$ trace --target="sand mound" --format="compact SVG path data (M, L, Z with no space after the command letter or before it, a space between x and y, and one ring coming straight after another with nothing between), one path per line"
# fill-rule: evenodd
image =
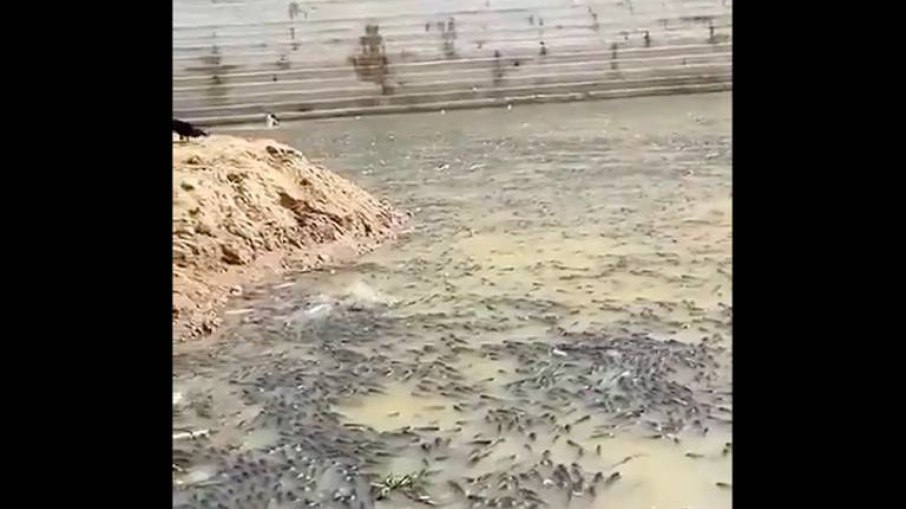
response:
M217 326L219 313L230 293L240 293L242 286L287 267L311 268L328 261L341 261L368 251L384 240L394 237L405 221L405 216L338 175L309 161L296 149L268 140L249 140L226 136L211 137L173 145L173 315L174 337L184 339L209 333Z

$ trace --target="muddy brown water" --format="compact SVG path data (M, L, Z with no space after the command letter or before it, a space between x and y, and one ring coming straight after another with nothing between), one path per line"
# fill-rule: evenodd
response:
M423 493L440 507L726 508L731 506L732 346L731 95L718 94L304 122L269 131L247 129L240 134L263 135L291 144L374 193L414 212L412 233L351 265L286 276L234 301L217 338L174 348L174 389L183 399L174 411L174 432L205 429L206 437L174 442L174 505L192 507L416 507L427 505L395 491L374 502L368 484L389 476L430 471ZM614 482L596 482L593 473L618 473ZM552 468L559 463L571 474L560 477Z

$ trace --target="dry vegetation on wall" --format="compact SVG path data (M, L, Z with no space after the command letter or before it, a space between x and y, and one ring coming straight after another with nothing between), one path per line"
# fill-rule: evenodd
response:
M310 161L297 150L270 140L251 140L226 136L211 137L173 144L173 336L181 340L205 335L213 331L219 322L219 316L230 294L242 293L242 287L288 267L313 268L323 263L340 261L362 254L398 233L407 217L382 200L378 200L349 181Z

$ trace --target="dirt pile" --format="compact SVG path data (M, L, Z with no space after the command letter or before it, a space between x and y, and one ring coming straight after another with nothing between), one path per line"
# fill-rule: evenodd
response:
M219 323L218 315L230 294L241 293L242 286L287 268L312 268L324 263L348 259L374 248L381 242L395 237L407 218L383 200L379 201L347 180L310 161L297 150L270 140L250 140L226 136L212 136L173 145L173 330L175 338L185 339L210 333Z

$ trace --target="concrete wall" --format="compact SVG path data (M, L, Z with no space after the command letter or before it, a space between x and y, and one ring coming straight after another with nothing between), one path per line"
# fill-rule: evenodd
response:
M724 90L731 88L732 0L298 0L174 0L173 57L174 115L201 124L261 121L266 110L285 118L294 118L473 107L517 103Z

